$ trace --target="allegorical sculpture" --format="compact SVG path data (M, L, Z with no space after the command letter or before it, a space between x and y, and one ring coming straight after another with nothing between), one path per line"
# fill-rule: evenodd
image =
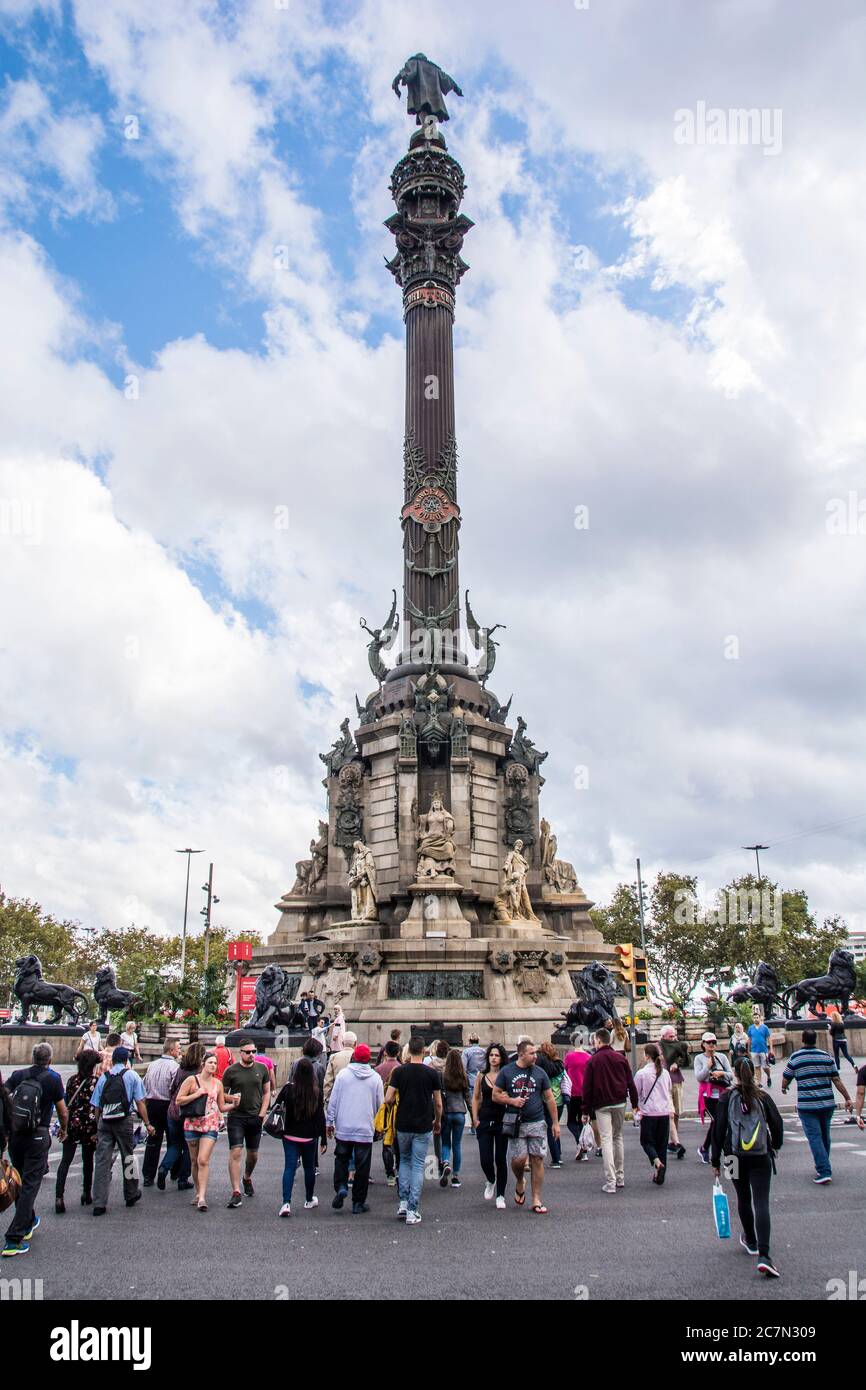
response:
M552 888L561 893L575 893L578 887L576 874L573 865L568 862L557 859L558 842L556 835L552 832L548 821L542 817L540 824L540 856L543 880Z
M416 115L416 125L422 125L424 116L431 116L439 121L446 121L450 118L443 97L451 92L462 97L463 92L452 78L422 53L418 53L409 58L392 83L393 90L399 99L401 84L407 88L407 111L409 115Z
M397 599L396 590L392 590L393 599L391 610L382 628L371 629L364 618L360 618L360 626L370 634L372 640L368 645L368 660L371 671L377 682L381 683L387 676L388 670L381 658L381 650L390 650L396 637L399 626L399 617L397 613Z
M342 721L340 728L341 736L336 740L327 753L319 754L320 760L324 762L330 776L336 776L341 768L359 756L350 730L348 717Z
M353 856L349 867L348 882L351 892L351 920L360 922L377 920L376 864L371 849L358 839L353 846Z
M537 918L533 911L526 884L529 867L528 862L523 854L524 844L519 838L506 856L503 868L502 884L494 904L494 919L501 922L516 921L538 922Z
M851 996L856 987L856 977L854 957L851 951L837 947L830 955L827 975L804 979L787 990L785 996L791 1018L798 1018L800 1009L806 1004L813 1012L818 1002L838 1001L843 1015L848 1013Z
M71 1026L77 1026L89 1007L86 995L67 985L43 980L41 961L37 955L31 954L16 960L16 970L12 992L21 1005L21 1013L17 1023L28 1024L30 1010L40 1006L51 1006L55 1012L49 1023L60 1024L64 1014Z
M761 1006L768 1017L778 1009L784 1008L785 995L777 972L773 966L764 961L759 961L751 985L738 987L731 994L730 999L734 1004L752 1002Z
M616 984L610 971L597 961L584 966L574 979L578 997L563 1016L564 1021L562 1027L564 1031L571 1031L581 1026L593 1030L606 1026L609 1022L618 1020L615 1004Z
M490 628L483 628L478 622L470 606L469 599L469 590L465 595L465 604L467 627L470 638L477 647L483 647L484 655L478 665L473 669L483 688L494 667L496 659L496 651L499 645L492 640L492 634L500 628L504 629L506 625L499 623Z
M289 987L285 971L278 964L272 964L265 967L257 982L255 991L256 1007L247 1024L248 1028L268 1031L280 1026L299 1029L304 1027L303 1017L288 997Z
M440 793L434 792L429 811L419 818L417 876L419 880L430 877L447 876L454 877L456 870L455 861L456 851L452 837L455 829L455 820L445 808Z
M98 1023L105 1026L107 1018L109 1010L122 1010L128 1015L134 1011L140 1001L140 996L134 992L122 989L117 986L115 969L107 965L99 969L96 975L93 990L93 995L99 1011Z
M548 756L548 752L540 751L526 733L527 725L522 716L518 716L516 730L512 739L508 754L509 759L526 767L530 774L537 773L541 764Z

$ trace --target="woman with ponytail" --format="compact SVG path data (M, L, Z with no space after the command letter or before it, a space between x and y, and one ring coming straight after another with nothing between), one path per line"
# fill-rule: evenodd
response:
M711 1136L711 1162L715 1176L719 1179L722 1154L726 1173L732 1180L736 1193L739 1219L742 1227L740 1245L749 1255L758 1256L757 1270L768 1278L779 1277L779 1270L770 1256L770 1187L775 1168L774 1153L782 1147L784 1133L782 1119L772 1099L757 1084L753 1065L749 1057L742 1057L735 1064L736 1084L720 1097L713 1121Z
M649 1042L644 1048L645 1064L636 1074L634 1078L638 1096L640 1119L640 1143L654 1169L653 1182L661 1186L665 1180L672 1100L670 1074L663 1064L659 1045Z

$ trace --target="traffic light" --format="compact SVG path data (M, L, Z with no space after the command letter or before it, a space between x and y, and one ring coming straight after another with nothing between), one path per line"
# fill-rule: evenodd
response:
M647 956L642 952L637 950L634 954L634 974L635 996L639 998L648 998Z
M616 944L615 950L618 960L622 981L627 984L634 984L635 980L634 948L631 943Z

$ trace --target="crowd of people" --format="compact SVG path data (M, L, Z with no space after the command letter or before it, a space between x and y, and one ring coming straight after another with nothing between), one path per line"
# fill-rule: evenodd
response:
M503 1211L509 1202L545 1217L545 1165L563 1167L562 1118L576 1145L575 1162L601 1158L604 1194L614 1198L625 1185L624 1125L631 1110L656 1187L664 1186L670 1163L687 1155L678 1130L689 1049L670 1026L643 1047L640 1067L633 1074L621 1025L598 1029L588 1040L576 1039L562 1058L554 1044L520 1036L515 1052L495 1040L483 1046L474 1032L463 1049L411 1036L404 1047L400 1029L374 1054L339 1018L322 1034L319 1014L311 1008L309 1036L279 1091L272 1061L244 1036L231 1048L169 1042L141 1077L133 1065L138 1049L133 1025L104 1039L93 1024L81 1038L74 1072L63 1086L47 1042L34 1047L32 1065L14 1072L0 1089L0 1150L16 1201L2 1255L25 1255L40 1221L34 1206L47 1168L53 1128L62 1148L55 1183L55 1212L64 1215L70 1166L80 1152L82 1179L80 1201L98 1218L108 1210L115 1159L119 1156L123 1198L129 1208L140 1202L143 1188L187 1190L197 1211L206 1214L213 1156L226 1143L231 1210L255 1193L253 1177L264 1132L282 1142L283 1162L281 1218L291 1217L297 1168L303 1171L304 1209L316 1209L320 1156L334 1143L332 1209L367 1213L374 1145L380 1141L386 1187L398 1187L397 1217L410 1227L421 1223L424 1182L432 1178L441 1188L460 1189L467 1131L474 1135L484 1180L483 1199ZM704 1033L694 1068L708 1125L698 1158L732 1180L742 1232L740 1242L768 1278L780 1273L770 1253L770 1189L785 1127L769 1092L769 1031L757 1017L751 1029L734 1028L726 1057L712 1031ZM781 1093L797 1085L797 1113L815 1162L815 1184L832 1181L830 1124L838 1094L862 1130L866 1067L859 1068L855 1100L842 1082L836 1059L817 1045L817 1032L808 1029L782 1071ZM141 1166L135 1151L139 1141L145 1141Z

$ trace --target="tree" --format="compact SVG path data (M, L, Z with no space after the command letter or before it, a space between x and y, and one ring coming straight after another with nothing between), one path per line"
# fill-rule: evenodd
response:
M723 891L726 921L712 925L720 959L730 968L736 978L746 980L752 977L759 961L765 961L776 969L784 985L791 985L801 979L826 973L829 956L833 949L843 944L847 933L845 923L838 917L826 919L820 927L810 912L806 893L802 890L779 890L778 885L765 879L762 883L764 911L761 911L757 879L751 874L733 880Z
M95 972L91 971L91 957L86 933L78 922L59 921L31 900L8 898L0 889L0 998L10 997L14 981L16 960L32 953L39 957L45 978L69 985L90 996Z
M650 911L652 927L647 939L648 963L652 990L662 1001L682 1011L703 977L712 968L715 952L697 915L683 910L683 904L696 898L697 882L695 877L671 873L659 873L651 891Z
M606 943L613 944L630 942L636 945L640 945L640 919L637 888L635 884L620 883L615 890L610 903L607 907L596 907L590 910L590 916L594 925L601 933Z

